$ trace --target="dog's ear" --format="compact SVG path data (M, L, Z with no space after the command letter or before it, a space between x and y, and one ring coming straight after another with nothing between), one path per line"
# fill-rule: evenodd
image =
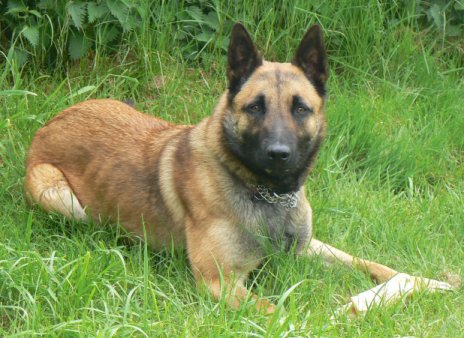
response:
M292 64L300 68L315 87L320 96L325 96L325 83L328 77L327 55L324 46L321 28L317 25L313 25L306 33L299 46L293 59Z
M229 97L233 97L237 93L248 78L252 74L254 70L262 64L262 58L252 41L250 36L243 25L237 22L232 29L230 41L228 49L228 68L227 72L229 84Z

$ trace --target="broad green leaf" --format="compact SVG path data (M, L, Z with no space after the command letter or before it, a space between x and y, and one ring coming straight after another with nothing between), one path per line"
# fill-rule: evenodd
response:
M430 8L427 12L427 13L433 20L436 26L440 29L443 27L443 15L442 17L440 6L437 4L435 4L430 7Z
M456 1L456 3L454 5L455 10L462 11L464 11L464 0L460 0L462 1Z
M175 36L174 40L182 40L187 38L187 34L183 31L181 30L177 30L179 31L175 32Z
M103 44L108 44L115 40L120 34L120 30L113 24L109 25L102 25L98 27L98 35Z
M15 14L25 12L27 12L27 7L23 5L20 1L14 1L10 0L7 4L8 11L4 14Z
M447 36L456 37L461 35L461 28L457 25L448 25L446 28L446 34Z
M229 38L230 37L223 36L219 38L218 38L215 44L217 48L219 48L223 50L223 51L227 51L228 50Z
M205 17L203 22L215 31L218 31L220 27L220 26L217 14L215 11L210 11Z
M107 14L109 13L109 9L105 3L102 3L98 4L92 1L87 4L88 20L89 23L93 23L96 19L99 19L103 17Z
M42 15L36 10L29 10L29 14L30 13L34 15L38 18L41 19L42 17Z
M108 8L112 15L118 20L124 31L128 31L132 29L133 28L130 24L129 19L129 8L127 5L120 1L114 0L108 0L107 3Z
M40 0L37 6L41 9L49 9L53 8L55 4L54 5L54 0Z
M205 31L197 35L196 36L195 38L199 41L206 42L208 42L214 38L214 33L210 31Z
M204 15L201 10L201 9L196 6L191 6L187 8L186 9L186 13L194 20L199 23L203 23L204 21Z
M19 8L27 8L20 2L22 1L13 0L9 0L7 4L8 11L9 10L13 10Z
M86 53L89 47L89 42L81 32L73 32L70 37L69 41L68 50L69 55L72 60L76 60L84 56Z
M74 26L78 28L78 29L82 29L85 18L86 4L85 4L81 2L73 2L68 6L67 10L69 15L71 16Z
M24 49L20 48L15 48L11 47L8 53L8 59L11 62L15 61L14 62L20 67L24 65L27 61L28 57L28 54Z
M113 25L108 29L107 29L105 33L106 41L108 43L109 43L115 40L120 34L121 33L119 29Z
M179 22L185 21L190 19L190 17L185 10L184 11L180 11L175 14L177 21L181 21Z
M39 31L37 27L35 26L26 26L22 31L23 36L25 37L34 48L37 47L39 40Z

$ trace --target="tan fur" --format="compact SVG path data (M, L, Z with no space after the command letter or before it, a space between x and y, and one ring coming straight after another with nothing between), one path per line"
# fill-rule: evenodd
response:
M86 214L72 190L69 186L66 179L60 170L49 164L38 164L31 168L27 176L27 180L26 184L29 188L26 196L30 202L36 201L42 205L44 209L48 211L59 212L67 217L77 219L82 221L86 221Z
M369 274L376 282L381 283L385 282L397 274L398 272L381 264L354 257L338 249L312 238L308 251L303 253L307 255L319 255L323 257L327 263L334 263L339 262L349 267L357 268Z
M114 222L120 222L128 231L144 237L153 248L174 245L187 247L188 255L197 283L206 285L212 294L218 298L225 294L230 305L237 308L248 295L243 283L249 272L258 266L265 254L259 239L268 236L268 230L277 234L281 233L297 239L298 249L308 254L326 252L322 250L303 250L312 237L311 209L304 193L304 186L300 185L296 193L298 200L296 208L289 209L254 199L251 191L254 184L259 183L260 177L237 159L226 147L223 128L239 133L256 129L256 123L240 109L259 94L265 94L268 117L261 128L286 127L300 138L321 139L325 132L325 121L323 113L323 99L301 69L293 64L265 62L254 71L234 98L235 110L230 109L227 90L222 96L213 114L195 126L180 126L140 113L126 104L110 99L91 100L77 104L65 110L39 130L33 139L26 163L25 191L29 199L46 210L58 212L68 217L86 220L88 214L95 221L108 218ZM313 110L307 118L295 121L289 108L296 94ZM251 295L260 311L272 312L276 309L267 301ZM310 162L303 170L303 178L309 173ZM347 264L360 265L352 259Z

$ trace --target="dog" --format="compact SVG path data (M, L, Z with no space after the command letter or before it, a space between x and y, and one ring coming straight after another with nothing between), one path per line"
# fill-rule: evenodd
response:
M25 195L30 204L37 204L47 211L60 213L67 217L84 221L91 219L97 222L105 219L122 224L127 231L142 237L154 250L171 244L185 249L198 287L204 284L215 299L223 297L233 309L251 299L257 310L266 313L274 313L277 309L274 304L251 293L244 285L249 272L258 267L266 254L266 247L292 249L302 255L320 255L327 263L340 262L350 267L362 269L378 282L386 282L398 272L381 264L352 256L317 240L312 235L312 211L304 192L304 183L315 160L326 131L324 112L328 66L321 28L315 24L305 33L291 63L268 62L263 59L243 25L236 23L232 29L228 52L228 86L211 115L196 125L175 125L137 111L125 103L110 99L88 100L66 109L42 127L34 137L26 161Z

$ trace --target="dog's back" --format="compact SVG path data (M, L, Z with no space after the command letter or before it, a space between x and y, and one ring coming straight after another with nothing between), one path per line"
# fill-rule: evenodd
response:
M86 101L66 109L38 131L32 143L26 162L26 174L25 191L30 201L41 204L45 209L62 213L69 217L86 220L88 212L96 221L103 215L114 221L120 221L128 230L144 235L138 231L143 217L151 223L172 223L168 212L164 209L159 196L150 192L159 191L159 165L160 155L167 141L172 139L190 127L173 125L163 120L141 113L124 103L115 100L103 99ZM84 211L82 206L90 206L91 210Z
M91 100L79 103L63 111L38 131L31 145L26 164L28 168L37 163L50 163L60 166L75 166L74 170L87 165L93 160L102 156L106 159L109 152L116 150L123 152L128 152L131 156L136 155L138 147L129 148L131 144L140 145L140 142L146 142L147 133L153 134L174 127L166 121L145 115L138 112L126 104L115 100L103 99L101 100ZM69 147L70 142L75 147Z

